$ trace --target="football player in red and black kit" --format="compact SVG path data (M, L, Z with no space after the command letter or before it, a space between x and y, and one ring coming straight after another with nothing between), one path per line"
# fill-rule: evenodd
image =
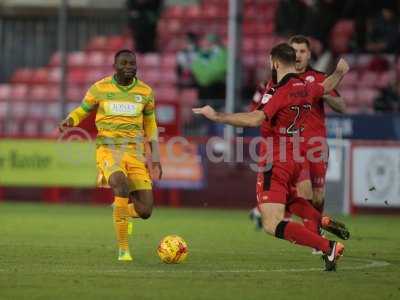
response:
M318 101L322 96L331 92L349 70L348 64L341 58L334 73L329 76L322 84L315 82L307 83L296 75L295 65L296 61L295 51L289 44L283 43L272 48L270 59L272 68L276 75L276 85L263 95L260 108L252 112L230 114L217 112L209 106L193 109L194 114L201 114L213 121L241 127L256 127L266 122L270 122L272 129L272 149L270 159L263 159L260 163L260 172L263 176L257 179L257 201L262 217L264 230L270 234L297 244L314 248L323 252L326 270L330 271L335 270L337 260L342 254L344 250L344 245L335 241L330 241L299 223L284 219L284 214L292 188L296 183L303 169L304 159L298 157L296 151L296 143L301 137L305 118L311 109L312 104ZM310 206L314 213L320 213ZM270 137L261 135L267 139Z
M327 169L328 157L328 147L326 139L325 117L324 102L333 110L339 113L345 113L345 103L342 97L334 90L329 95L325 95L318 101L312 105L311 110L304 121L302 136L305 140L302 144L304 152L309 154L306 157L307 162L304 166L308 170L303 170L302 175L296 185L296 191L298 195L305 199L312 200L312 204L318 211L323 212L325 193L325 178ZM305 36L297 35L289 38L289 44L296 50L296 71L300 78L308 82L315 82L322 83L327 76L323 73L312 69L309 64L311 57L310 42ZM346 240L351 236L344 224L330 218L324 218L325 229ZM263 84L258 86L251 103L250 110L256 109L260 104L263 88ZM250 215L256 222L259 227L261 217L256 207ZM273 80L271 80L264 85L267 92L274 85ZM268 131L267 123L260 130ZM288 211L296 214L296 211Z

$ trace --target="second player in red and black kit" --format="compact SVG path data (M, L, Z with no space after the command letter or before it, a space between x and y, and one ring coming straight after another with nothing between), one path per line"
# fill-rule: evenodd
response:
M342 97L334 90L329 95L325 95L318 101L313 104L310 112L305 119L303 135L304 139L304 150L308 162L310 177L312 185L312 204L322 213L324 208L326 175L328 163L328 147L326 138L327 136L325 122L325 103L334 111L340 113L345 113L345 103ZM306 37L299 35L289 38L289 44L296 50L296 71L300 78L308 82L314 82L321 83L326 79L327 75L310 67L311 53L310 42Z
M323 251L327 271L335 270L337 259L343 254L344 246L337 242L328 240L298 223L283 219L291 188L297 179L302 169L302 161L298 159L293 151L295 144L291 138L301 135L304 120L312 105L319 98L334 88L348 70L348 65L344 60L340 60L334 73L325 80L322 85L315 83L307 84L295 74L295 64L296 58L295 51L290 45L283 43L274 47L271 52L271 66L276 71L278 84L265 94L261 101L262 106L254 112L229 114L225 113L218 113L209 106L193 109L194 113L203 115L213 121L241 127L252 127L259 126L264 122L270 122L272 129L273 144L272 161L262 161L267 167L264 172L265 176L257 195L257 199L262 217L263 227L266 232L279 238L285 239L297 244L311 247ZM310 209L318 213L311 205Z

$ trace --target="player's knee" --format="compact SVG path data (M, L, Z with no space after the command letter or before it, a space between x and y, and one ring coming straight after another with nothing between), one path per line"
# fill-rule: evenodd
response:
M126 176L121 172L115 172L110 176L109 180L109 184L111 188L112 188L115 196L124 197L128 197L129 195L129 185Z

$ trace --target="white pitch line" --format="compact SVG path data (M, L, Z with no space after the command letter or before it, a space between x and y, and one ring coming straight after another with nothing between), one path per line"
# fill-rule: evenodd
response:
M47 270L42 273L77 273L102 274L125 273L138 273L142 274L145 273L149 274L166 273L172 273L179 274L183 273L187 274L206 273L275 273L273 272L282 273L290 273L319 272L324 270L321 268L301 268L299 269L248 269L226 270L158 270L135 270L119 269L97 270L79 270L65 269ZM391 264L385 261L381 261L366 259L352 259L368 263L363 265L357 266L348 266L338 267L338 271L345 270L360 270L374 268L385 267ZM11 272L4 269L0 269L0 273ZM35 271L35 275L39 272Z

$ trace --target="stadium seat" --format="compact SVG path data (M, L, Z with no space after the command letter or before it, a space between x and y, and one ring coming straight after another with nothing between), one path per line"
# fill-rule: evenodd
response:
M7 115L8 111L8 102L0 99L0 119L4 119Z
M52 67L56 67L60 66L60 54L59 52L55 52L51 57L49 62L49 66Z
M178 80L177 75L175 70L165 69L167 70L162 70L161 73L160 79L163 84L172 85L176 85L176 84Z
M37 68L39 69L35 69L32 75L32 78L31 83L34 84L45 84L49 82L49 69L47 68Z
M39 119L31 118L27 118L29 119L25 119L23 125L23 129L22 133L24 136L31 137L35 137L39 136L40 132L40 121Z
M10 99L11 91L11 85L7 84L0 84L0 101L8 101Z
M10 117L14 118L12 119L19 118L24 118L28 115L29 107L29 102L21 101L15 101L17 102L13 102L9 109Z
M359 88L357 91L357 100L358 104L363 106L372 107L373 104L375 99L377 98L379 94L379 90L371 88Z
M58 119L60 115L60 106L58 102L52 102L54 103L49 103L46 107L47 111L46 112L46 116L50 118Z
M32 103L29 105L27 114L29 117L36 118L42 118L46 117L45 112L46 114L46 107L47 103L45 102L38 101L34 102L30 102Z
M159 84L161 81L161 72L157 69L151 69L141 68L143 69L139 70L138 77L148 84L153 85Z
M35 102L42 101L48 101L47 97L48 93L48 87L45 85L33 85L35 86L31 86L31 90L30 92L29 99Z
M372 87L376 86L378 77L377 73L368 71L366 71L361 74L361 75L358 82L358 86L365 87Z
M160 55L157 53L148 53L144 55L143 56L141 60L141 66L147 68L158 68L160 64Z
M53 118L45 118L41 123L41 134L45 136L49 136L54 134L54 133L57 128L58 124L57 119Z
M128 48L129 50L127 43L127 39L123 36L117 35L119 36L112 36L107 38L107 50L109 51L116 52L124 48Z
M341 81L340 86L346 87L350 87L355 86L358 84L359 75L357 71L350 71L350 72L346 74L345 78Z
M356 90L353 88L343 88L345 89L340 89L339 93L343 98L347 105L350 105L357 104L357 97Z
M198 5L189 5L184 7L184 13L185 17L194 21L198 21L198 19L202 17L202 10L200 6Z
M87 81L87 71L85 68L75 67L76 68L71 68L68 73L67 80L69 84L85 84Z
M181 18L184 14L184 7L181 5L171 5L164 11L163 16L169 19L177 18Z
M394 83L396 79L396 75L395 71L390 71L388 72L384 72L378 75L378 79L376 85L379 88L383 88L388 87L393 81Z
M10 96L13 102L16 101L28 101L29 86L26 84L13 84L12 87L11 91Z
M76 51L68 54L68 66L71 67L81 67L86 65L86 53L82 51Z
M10 82L13 83L30 83L32 79L33 71L34 73L33 69L27 68L20 68L22 69L17 69L11 77Z
M49 83L59 83L61 80L61 69L59 67L55 67L50 69L48 75L49 75L48 78Z
M345 53L348 51L349 47L349 43L355 29L354 21L350 20L347 20L343 19L343 20L338 21L334 26L331 32L330 37L330 38L332 49L335 53Z
M242 42L242 50L245 52L252 52L254 51L256 46L255 41L256 40L251 37L245 37Z
M91 67L97 67L106 66L107 60L107 56L104 52L100 51L92 51L87 54L87 61L86 66Z
M176 66L176 55L172 54L164 54L161 58L161 65L162 69L166 69L175 70Z
M172 86L163 86L159 87L156 87L155 90L155 95L157 100L162 101L170 101L175 102L179 101L178 93L176 87Z
M89 51L107 51L107 44L108 40L106 36L96 36L91 39L87 45L86 50Z
M68 87L67 92L67 100L70 101L81 101L85 95L85 91L83 90L81 86L77 85L72 85Z

